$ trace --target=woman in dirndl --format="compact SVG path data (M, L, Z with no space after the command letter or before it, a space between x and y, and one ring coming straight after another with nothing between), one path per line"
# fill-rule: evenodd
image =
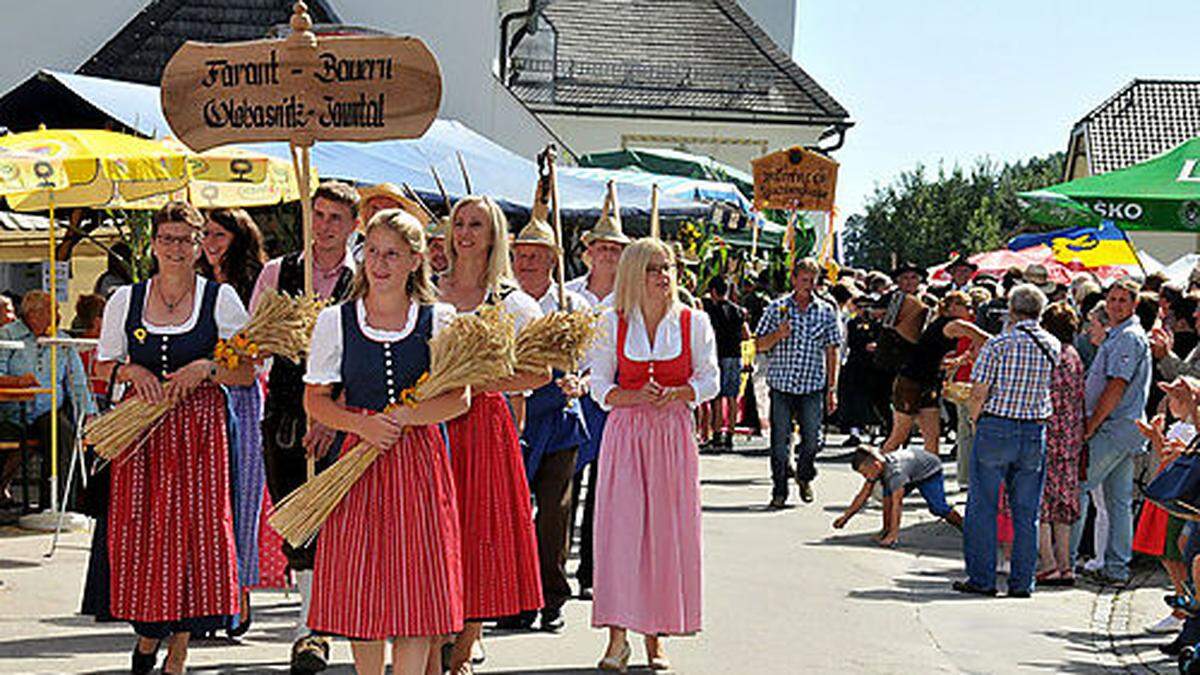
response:
M260 526L266 491L261 437L262 393L260 382L256 381L248 386L233 386L225 388L229 403L229 429L233 516L241 597L241 613L228 628L230 637L238 637L248 632L251 622L250 588L260 583ZM256 280L265 260L261 232L246 210L222 208L208 211L202 231L201 256L197 263L197 271L207 279L232 286L243 303L248 308Z
M314 329L305 378L305 408L311 418L346 435L343 451L363 440L383 451L324 522L317 545L309 627L319 633L340 635L351 639L356 669L360 674L381 675L385 672L386 640L392 640L393 672L416 675L441 672L440 645L463 626L462 572L457 505L446 447L437 424L467 412L470 396L462 388L412 406L399 405L430 365L429 341L455 317L453 307L433 303L423 229L415 217L396 209L378 212L367 226L363 264L357 275L351 301L323 310ZM344 403L333 398L336 385L343 387Z
M155 667L159 642L169 640L163 673L183 673L190 634L217 630L239 611L239 592L230 495L229 444L226 427L226 399L219 385L249 385L254 373L249 364L231 373L209 359L218 339L231 337L247 320L247 313L233 288L206 280L194 273L202 216L188 204L172 201L153 215L151 233L156 272L148 281L119 288L106 306L98 351L98 374L126 385L130 396L173 403L171 410L149 430L143 440L112 462L109 525L111 615L131 622L139 638L133 653L131 673L148 673Z
M609 413L599 456L599 476L595 518L595 578L592 625L609 629L608 647L598 667L625 672L632 651L625 635L629 629L644 635L649 668L656 670L669 669L661 637L693 634L701 630L701 514L698 447L695 439L692 409L719 393L719 377L714 334L706 314L678 303L675 280L676 261L669 245L650 237L633 243L622 254L617 276L615 309L603 314L598 342L592 353L591 395Z
M482 621L541 609L543 601L528 485L514 417L504 394L511 393L523 404L523 393L549 383L550 371L543 374L522 374L478 388L473 394L469 413L446 424L457 493L462 536L465 628L456 641L451 656L451 673L471 673L471 653L482 632ZM459 201L450 212L451 228L448 244L450 268L440 281L440 297L461 312L472 312L485 305L501 305L515 317L518 332L527 321L542 315L537 301L517 288L510 267L507 219L491 198L471 196Z

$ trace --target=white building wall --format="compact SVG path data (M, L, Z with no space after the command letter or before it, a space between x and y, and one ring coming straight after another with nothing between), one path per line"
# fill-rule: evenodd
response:
M0 43L3 47L3 57L0 61L0 93L7 92L23 82L40 69L48 69L73 72L95 53L147 4L147 0L37 0L22 2L8 0L0 5L6 12L0 24Z
M557 115L544 115L542 119L578 154L632 147L666 147L709 156L744 171L750 171L750 160L772 151L797 145L815 145L822 128L794 125L755 125L714 122L663 120L639 118L612 118Z
M531 158L547 144L554 141L553 135L494 77L499 51L499 30L500 10L497 0L409 0L386 2L375 0L332 0L332 4L344 23L371 27L394 33L415 35L425 41L437 58L442 72L443 96L440 117L458 120L518 154Z

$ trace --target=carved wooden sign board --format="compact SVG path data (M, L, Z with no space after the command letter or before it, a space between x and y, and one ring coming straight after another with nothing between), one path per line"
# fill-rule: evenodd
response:
M175 135L196 152L231 143L286 140L298 146L310 146L317 140L361 141L420 137L435 120L440 104L442 87L437 59L422 41L413 37L379 36L313 36L306 15L299 22L293 17L293 33L286 38L215 44L187 41L173 56L164 69L161 85L162 108Z
M768 154L752 161L754 185L754 205L757 210L763 208L831 212L834 205L838 163L818 153L798 147Z

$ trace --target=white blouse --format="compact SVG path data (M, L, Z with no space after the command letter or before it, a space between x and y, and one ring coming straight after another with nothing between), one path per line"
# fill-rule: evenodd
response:
M306 384L317 385L327 385L342 382L341 365L344 341L341 320L341 305L321 310L314 328L307 361L307 369L303 379ZM365 303L360 299L355 302L356 315L359 328L368 339L382 343L396 342L405 338L415 329L419 307L417 303L410 304L405 326L399 331L391 331L374 328L367 323ZM433 307L432 333L434 337L456 317L455 308L448 304L436 303Z
M101 361L124 361L129 354L125 327L131 298L132 286L120 286L108 301L105 307L96 358ZM248 323L249 315L235 290L229 285L221 284L218 290L214 313L219 337L226 340ZM159 335L180 335L191 331L195 326L200 314L206 284L213 283L197 274L192 311L187 321L179 325L161 326L153 324L144 318L145 304L149 298L154 281L149 282L143 301L143 323L149 333Z
M633 361L667 361L678 357L682 351L682 334L680 315L683 306L676 304L658 324L652 348L642 314L639 310L629 317L624 352L626 358ZM689 383L694 392L694 400L689 404L694 407L715 397L719 390L719 373L714 332L707 314L697 310L691 310L691 331L690 342L692 373ZM601 316L599 334L589 357L592 370L590 382L591 396L604 411L612 409L605 401L610 391L617 388L617 352L618 316L616 310L608 310Z

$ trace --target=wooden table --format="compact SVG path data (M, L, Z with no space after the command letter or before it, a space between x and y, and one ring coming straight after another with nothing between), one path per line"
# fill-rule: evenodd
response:
M51 389L43 387L0 387L0 402L18 403L20 412L20 435L18 441L18 447L21 455L22 501L23 514L31 512L30 505L30 494L28 455L28 413L27 404L33 402L38 394L51 394ZM44 495L39 499L44 501Z

